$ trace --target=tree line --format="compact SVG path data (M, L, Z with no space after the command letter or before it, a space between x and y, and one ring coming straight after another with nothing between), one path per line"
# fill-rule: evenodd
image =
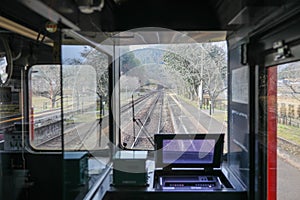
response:
M146 84L154 80L163 81L166 87L174 89L179 94L193 100L197 100L203 93L208 94L213 105L216 100L227 88L227 64L226 49L221 45L217 45L213 43L204 43L202 44L183 44L159 46L153 46L147 49L130 51L130 47L125 47L121 50L120 63L120 70L121 76L127 76L125 83L130 83L129 77L133 78L134 82L141 85ZM109 81L108 68L108 56L90 47L86 47L80 53L80 58L69 58L63 61L64 65L71 66L63 68L63 76L62 78L64 87L68 88L75 87L78 91L87 91L88 87L81 83L87 82L92 75L82 74L78 72L80 65L88 65L94 68L96 79L96 88L95 93L104 100L108 100L108 85ZM59 67L50 66L39 69L39 77L33 84L33 92L51 100L51 107L55 107L55 103L60 99L60 84ZM74 76L77 80L75 82Z

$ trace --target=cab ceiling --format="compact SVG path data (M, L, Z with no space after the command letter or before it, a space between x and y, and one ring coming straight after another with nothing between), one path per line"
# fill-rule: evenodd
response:
M168 43L173 36L174 39L174 32L170 35L171 32L167 31L160 32L156 29L152 29L150 35L156 34L158 36L153 39L147 38L147 33L142 35L146 38L136 37L133 39L127 36L128 30L137 29L145 27L157 27L169 30L179 31L188 36L197 42L222 40L226 38L226 32L235 30L249 22L254 23L260 20L270 13L272 9L265 9L277 7L281 5L282 0L195 0L88 0L42 0L38 1L26 0L2 0L0 7L0 15L35 31L46 35L50 38L55 37L45 31L45 25L48 21L52 21L56 23L61 23L63 29L71 29L86 37L90 38L97 42L116 36L124 39L118 44L133 44L144 43L144 41L151 43L155 42ZM257 8L253 14L250 7L258 7L263 8L261 12L257 14ZM71 42L72 37L66 37L65 40ZM125 34L121 32L127 31Z

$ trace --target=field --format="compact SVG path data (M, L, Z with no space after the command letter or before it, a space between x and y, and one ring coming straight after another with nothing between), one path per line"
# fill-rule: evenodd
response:
M300 145L300 129L296 127L286 125L278 124L277 129L278 127L277 134L277 135L283 138L296 144Z

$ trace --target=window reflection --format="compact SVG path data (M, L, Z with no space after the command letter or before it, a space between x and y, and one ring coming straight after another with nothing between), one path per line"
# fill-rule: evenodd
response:
M1 84L3 84L7 81L8 77L8 73L6 72L7 68L7 64L8 66L7 62L6 57L5 55L1 55L0 53L0 76Z

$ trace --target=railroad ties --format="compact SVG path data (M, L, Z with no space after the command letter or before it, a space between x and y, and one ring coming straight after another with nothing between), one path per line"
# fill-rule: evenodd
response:
M163 90L158 90L155 94L153 93L137 103L134 103L132 109L129 109L121 115L121 141L125 149L141 149L154 150L154 143L153 139L155 134L174 133L203 133L224 131L224 124L219 122L193 105L192 105L186 100L169 91Z

